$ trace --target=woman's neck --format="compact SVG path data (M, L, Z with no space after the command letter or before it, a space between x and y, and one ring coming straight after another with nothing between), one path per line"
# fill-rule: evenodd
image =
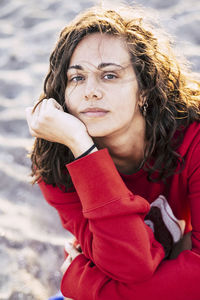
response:
M146 143L145 142L145 128L134 134L134 137L130 137L130 135L123 135L119 137L114 136L95 138L95 142L99 147L99 149L108 148L110 154L117 168L121 173L128 174L132 174L138 170L143 160L144 156L144 151Z

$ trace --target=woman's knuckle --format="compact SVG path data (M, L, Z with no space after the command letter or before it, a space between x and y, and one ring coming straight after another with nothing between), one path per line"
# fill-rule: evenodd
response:
M31 123L31 127L32 131L37 132L38 131L40 126L39 127L39 122L32 121L34 122Z

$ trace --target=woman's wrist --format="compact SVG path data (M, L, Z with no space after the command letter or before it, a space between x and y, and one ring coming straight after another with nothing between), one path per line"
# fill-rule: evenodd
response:
M75 160L76 160L83 157L88 155L94 152L98 151L98 150L95 144L92 144L92 145L88 147L85 151L81 150L80 151L76 151L77 154L74 155Z
M69 147L73 154L75 159L77 159L85 153L86 153L91 147L93 148L91 150L88 154L94 152L99 150L95 147L93 147L94 143L91 137L88 134L84 136L80 136L78 139L74 140L73 145L70 147Z
M94 149L95 151L96 145L94 144L83 153L79 156L74 159L76 160L88 155L89 154L93 152Z

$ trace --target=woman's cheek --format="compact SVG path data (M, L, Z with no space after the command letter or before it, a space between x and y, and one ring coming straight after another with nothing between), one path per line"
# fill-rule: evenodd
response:
M76 117L78 116L76 115L78 115L76 111L77 111L76 107L73 106L72 103L71 103L68 101L64 102L66 103L66 106L68 113Z

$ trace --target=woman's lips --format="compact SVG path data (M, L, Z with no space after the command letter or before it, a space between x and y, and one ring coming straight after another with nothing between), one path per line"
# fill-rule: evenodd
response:
M108 112L107 110L100 108L88 108L84 110L80 113L82 114L86 117L94 118L97 117L101 117L105 116Z

